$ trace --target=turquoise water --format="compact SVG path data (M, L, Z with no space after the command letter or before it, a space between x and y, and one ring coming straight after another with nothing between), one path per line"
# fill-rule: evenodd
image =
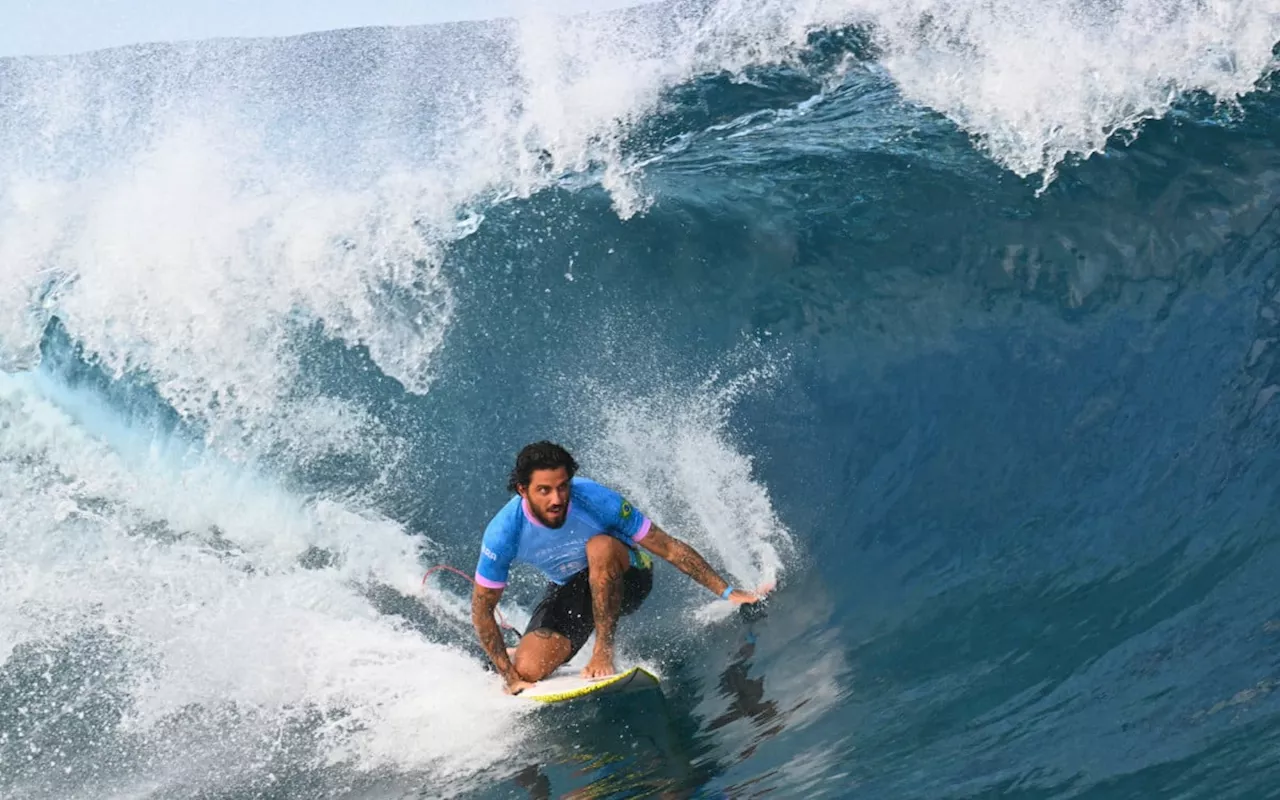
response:
M1280 316L1280 100L1269 83L1280 20L1266 4L1038 5L862 4L674 3L609 15L343 32L287 39L144 46L69 58L0 61L0 509L0 795L7 797L947 797L1269 797L1278 779L1280 652L1276 332ZM779 581L765 614L744 620L662 564L651 600L621 628L623 657L661 672L665 692L544 710L504 697L477 657L462 579L421 574L441 562L469 571L516 449L544 436L569 445L592 478L611 484L742 585ZM523 572L504 597L503 612L521 624L542 590L539 576Z

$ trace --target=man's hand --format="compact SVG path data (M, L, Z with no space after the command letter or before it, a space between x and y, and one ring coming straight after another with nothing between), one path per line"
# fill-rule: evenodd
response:
M594 651L591 659L580 673L583 678L591 680L601 679L617 674L611 651L602 651L598 646Z
M745 590L735 589L727 599L735 605L740 605L754 603L764 600L769 592L774 588L774 583L768 583L759 587L753 592L749 592Z
M505 678L504 692L510 695L517 695L526 689L533 687L534 683L522 679L517 672L513 669Z

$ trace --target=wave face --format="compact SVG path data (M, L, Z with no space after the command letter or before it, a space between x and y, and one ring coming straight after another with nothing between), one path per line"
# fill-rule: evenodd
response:
M600 14L119 49L66 58L0 60L0 623L0 794L7 797L592 796L1262 797L1280 780L1273 753L1280 739L1279 451L1280 95L1271 86L1280 13L1276 2L690 2ZM664 674L666 702L625 701L541 714L502 696L476 656L462 581L419 578L434 563L469 569L517 448L544 436L568 444L590 476L615 486L741 585L780 582L764 617L740 619L670 568L622 634L622 654ZM520 572L503 605L522 624L542 589L538 576Z

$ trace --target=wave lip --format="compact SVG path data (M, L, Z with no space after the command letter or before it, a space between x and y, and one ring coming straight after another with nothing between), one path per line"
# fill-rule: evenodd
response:
M979 4L925 1L877 8L871 15L884 53L881 59L907 98L939 111L971 134L996 161L1021 176L1041 173L1046 186L1064 159L1101 152L1117 132L1134 130L1143 120L1163 117L1181 97L1201 91L1228 105L1253 90L1276 65L1273 49L1280 37L1280 6L1266 0L1208 4L1170 0L1135 0L1112 4L1051 0L1029 3L999 1Z

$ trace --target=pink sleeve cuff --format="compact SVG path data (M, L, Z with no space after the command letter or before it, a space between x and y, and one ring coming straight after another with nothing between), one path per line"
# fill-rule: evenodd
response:
M477 572L474 579L477 584L485 588L496 589L504 588L506 586L506 582L501 582L493 581L484 577Z
M652 523L646 516L639 530L632 538L632 542L639 542L647 535L650 530Z

